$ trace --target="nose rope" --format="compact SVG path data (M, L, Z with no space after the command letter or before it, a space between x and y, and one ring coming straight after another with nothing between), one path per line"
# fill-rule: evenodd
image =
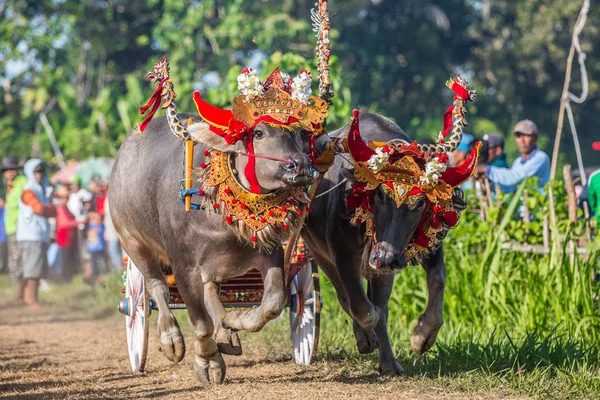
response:
M286 159L275 157L263 155L251 154L244 152L236 152L236 154L244 156L251 157L260 158L274 161L283 162L289 164L295 164L295 162L290 158L291 159Z

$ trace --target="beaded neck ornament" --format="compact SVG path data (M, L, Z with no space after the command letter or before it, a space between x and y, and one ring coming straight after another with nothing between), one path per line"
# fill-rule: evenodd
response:
M232 167L231 155L214 150L206 150L205 155L209 157L210 163L203 171L201 177L203 188L198 191L205 199L204 204L206 208L222 215L224 221L236 234L240 239L257 245L267 251L271 251L289 236L290 231L299 229L300 216L305 212L309 212L308 204L309 200L304 187L292 187L279 189L275 192L266 194L256 194L247 190L238 182Z

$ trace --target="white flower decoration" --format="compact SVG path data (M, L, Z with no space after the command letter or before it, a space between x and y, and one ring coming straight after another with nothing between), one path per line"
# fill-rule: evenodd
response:
M292 84L292 98L300 101L306 104L311 96L311 90L312 76L310 72L305 70L302 70L299 76L294 78Z
M438 183L440 175L443 172L447 169L447 164L439 162L439 158L435 157L429 162L425 166L425 170L424 174L420 178L420 182L427 185L436 184Z
M388 153L383 152L383 148L379 147L375 149L376 154L372 155L367 162L369 169L376 173L380 171L389 161L389 157Z
M250 68L245 68L242 72L237 78L238 84L238 88L241 93L245 95L247 100L249 101L256 97L263 95L263 87L255 71Z

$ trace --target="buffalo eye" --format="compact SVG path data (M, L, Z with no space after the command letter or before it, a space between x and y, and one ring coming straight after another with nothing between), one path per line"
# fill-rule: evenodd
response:
M253 137L256 139L260 139L264 138L265 134L263 131L259 130L255 130L253 133Z
M409 205L409 209L411 210L415 210L421 208L425 205L426 201L426 198L423 196L418 196L420 197L410 204Z

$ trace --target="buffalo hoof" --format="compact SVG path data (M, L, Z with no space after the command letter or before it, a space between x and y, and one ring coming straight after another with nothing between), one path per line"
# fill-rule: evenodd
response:
M238 356L242 355L242 348L238 333L230 329L222 328L217 331L215 339L217 343L218 350L223 354Z
M367 354L371 353L376 350L379 346L379 342L374 330L370 329L368 330L362 329L355 321L354 326L354 333L356 341L358 351L362 354Z
M443 324L443 319L440 321L436 321L432 322L427 320L424 315L421 315L418 320L417 324L413 330L410 341L412 350L416 355L420 355L429 350L435 342L439 330Z
M169 361L176 363L182 360L185 354L185 342L181 331L175 318L169 319L165 318L160 320L158 324L160 335L160 345L159 349Z
M218 351L215 355L209 358L202 358L196 354L195 359L195 371L196 377L203 385L208 386L211 382L214 384L223 384L226 374L226 366L222 356Z
M385 363L380 363L379 368L379 373L383 376L398 376L404 374L405 372L404 370L398 362L398 361L394 359L393 361Z

